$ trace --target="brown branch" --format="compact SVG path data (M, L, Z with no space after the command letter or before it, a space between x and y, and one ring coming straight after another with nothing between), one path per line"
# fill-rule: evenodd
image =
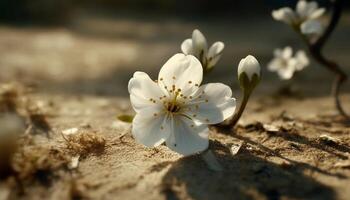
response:
M340 19L342 12L343 0L331 0L332 4L332 13L331 18L328 25L322 35L316 40L312 42L308 42L308 48L310 53L315 60L319 63L324 66L335 74L336 76L332 89L332 95L334 96L335 100L336 107L340 114L349 119L349 117L344 110L342 106L339 98L340 88L343 83L347 80L347 75L340 67L336 62L330 60L323 55L322 51L324 46L333 32L337 25Z

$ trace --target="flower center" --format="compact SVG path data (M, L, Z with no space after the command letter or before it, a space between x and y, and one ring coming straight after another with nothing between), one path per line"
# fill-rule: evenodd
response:
M288 60L286 59L282 59L281 62L281 66L284 68L288 68Z
M172 113L176 113L180 111L181 107L177 104L175 103L177 102L168 102L167 104L166 102L165 108L166 106L166 110Z

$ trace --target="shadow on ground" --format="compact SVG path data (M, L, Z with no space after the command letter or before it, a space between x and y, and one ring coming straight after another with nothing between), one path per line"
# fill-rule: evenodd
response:
M168 200L181 199L187 195L194 199L216 199L271 199L271 200L284 198L291 199L336 199L334 191L329 187L317 181L310 176L306 175L304 166L294 165L290 166L284 165L279 165L256 156L249 151L243 149L239 154L232 156L227 148L218 142L213 142L211 146L220 163L223 165L225 171L219 172L210 171L199 156L188 157L180 159L178 162L174 163L163 179L163 191ZM181 193L185 190L186 194Z

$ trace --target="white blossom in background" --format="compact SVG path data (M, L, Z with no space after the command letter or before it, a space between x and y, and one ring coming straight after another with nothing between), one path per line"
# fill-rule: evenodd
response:
M287 46L282 50L277 48L274 52L274 58L270 61L268 65L268 69L273 72L277 72L280 78L286 80L291 79L296 71L300 71L302 70L309 65L309 60L305 52L300 50L296 52L296 53L293 57L293 51L291 47Z
M132 124L132 133L137 142L149 147L155 147L165 142L170 149L184 155L189 155L206 150L208 147L208 136L209 132L208 125L222 122L233 114L236 106L236 102L229 87L221 83L211 83L200 86L203 76L203 69L201 64L198 59L191 55L176 54L167 61L160 70L157 81L153 81L145 72L135 72L128 85L132 107L137 112Z
M325 12L325 8L319 8L317 2L311 1L309 2L305 0L299 0L296 6L296 10L295 11L288 7L284 7L277 10L272 11L272 15L275 20L281 21L299 29L303 34L308 35L320 35L323 30L322 24L319 19Z
M193 55L199 59L202 64L205 71L212 69L216 64L219 60L222 54L224 47L224 43L219 41L214 43L208 50L208 46L207 41L204 35L197 29L195 29L192 34L192 38L187 39L182 43L181 48L182 52L187 55Z

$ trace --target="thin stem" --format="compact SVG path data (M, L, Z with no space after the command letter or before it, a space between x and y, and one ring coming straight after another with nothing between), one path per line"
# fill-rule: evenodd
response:
M333 84L332 91L332 95L334 96L336 108L341 115L349 119L349 117L346 113L343 108L339 97L340 89L341 85L347 80L347 75L340 67L336 62L330 60L323 55L322 51L324 46L333 32L337 25L341 16L342 12L342 8L343 0L331 0L333 9L330 21L323 34L314 41L306 41L304 36L303 39L306 43L308 47L309 51L311 55L317 62L336 74L335 80Z
M346 80L344 78L343 80L341 76L337 76L333 84L332 91L332 95L334 96L335 100L336 107L340 114L345 117L349 119L350 118L344 110L343 108L339 97L340 89L341 84Z

